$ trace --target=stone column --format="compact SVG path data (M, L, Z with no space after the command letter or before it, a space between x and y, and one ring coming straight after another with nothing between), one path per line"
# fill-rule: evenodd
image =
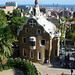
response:
M52 39L50 39L50 43L49 50L49 62L50 64L50 60L52 48Z
M60 38L58 36L57 41L57 56L59 56L59 52L60 44Z

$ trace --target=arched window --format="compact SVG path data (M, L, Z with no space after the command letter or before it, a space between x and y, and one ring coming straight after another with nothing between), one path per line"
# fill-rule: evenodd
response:
M38 52L38 60L41 60L41 52Z
M26 28L25 31L26 34L30 33L29 32L28 28Z
M22 37L22 43L25 44L26 44L26 38L24 37Z
M41 30L39 29L37 29L37 35L40 35L41 34Z
M26 57L27 56L27 52L26 49L23 49L23 56Z
M32 36L32 38L31 36L29 41L30 47L30 49L34 50L35 48L36 50L36 38Z
M46 44L46 40L41 40L41 46L45 46Z
M34 53L32 49L30 52L30 58L34 58Z

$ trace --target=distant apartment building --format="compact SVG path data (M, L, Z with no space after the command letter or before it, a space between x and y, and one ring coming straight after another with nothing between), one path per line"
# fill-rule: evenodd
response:
M75 26L75 21L72 21L71 24L71 28L72 30Z
M11 14L12 13L14 9L14 6L0 6L0 9L4 10L7 15L8 13L9 10Z
M59 10L61 11L58 11L59 18L60 17L72 18L73 17L71 9L70 9L66 7L67 8L63 8Z
M71 12L66 10L62 10L64 11L59 12L59 17L63 17L70 18L71 16Z
M6 2L5 5L8 6L14 6L14 9L18 8L17 7L17 3L15 2Z

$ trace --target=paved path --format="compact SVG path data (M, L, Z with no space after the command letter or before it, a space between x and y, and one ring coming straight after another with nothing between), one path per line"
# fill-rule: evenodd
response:
M41 75L62 75L60 74L64 72L64 75L71 75L71 71L70 70L72 69L68 69L58 68L60 67L56 68L59 64L58 63L54 65L58 65L53 67L52 65L48 64L40 65L42 64L34 63L34 64L39 72L41 72ZM73 75L75 75L75 70L73 70ZM55 68L54 69L54 67L55 67Z
M13 70L15 69L8 69L10 70L5 70L1 72L0 71L0 75L24 75L22 71L17 69Z

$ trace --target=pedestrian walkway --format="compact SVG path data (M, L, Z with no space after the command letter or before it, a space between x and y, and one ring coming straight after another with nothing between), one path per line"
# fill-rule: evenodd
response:
M56 63L56 65L54 62L55 66L54 66L50 64L46 64L42 65L43 64L34 63L34 64L39 72L41 72L41 75L62 75L60 74L64 73L64 75L71 75L71 70L70 69L66 69L60 68L61 67L57 65L60 65ZM73 72L73 75L75 75L75 69Z

